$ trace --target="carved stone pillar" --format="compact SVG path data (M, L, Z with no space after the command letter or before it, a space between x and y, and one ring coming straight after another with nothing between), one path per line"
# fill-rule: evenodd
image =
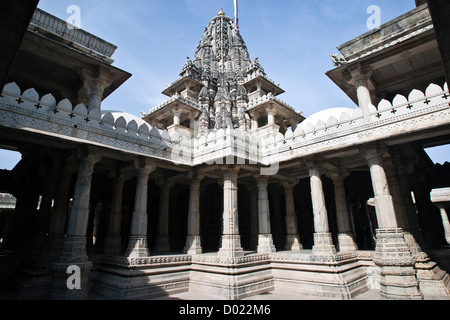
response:
M398 228L398 224L396 214L395 212L393 199L391 195L383 161L382 155L378 150L374 149L372 150L365 150L365 156L369 165L373 188L375 197L374 198L376 211L377 215L378 225L380 229Z
M435 205L439 208L441 216L443 226L445 234L445 238L447 242L448 245L450 245L450 224L448 216L446 211L446 207L444 203L439 203Z
M128 176L122 173L118 173L120 174L115 178L113 183L112 198L111 211L109 219L109 224L104 247L104 252L108 254L120 254L122 249L122 239L121 235L122 219L123 188L125 183L129 178Z
M192 177L190 181L190 198L189 203L188 226L188 232L187 236L186 245L184 249L184 253L191 255L196 255L202 253L202 249L200 233L200 188L201 182L204 177L197 175Z
M348 70L352 76L352 79L348 82L355 86L356 91L358 99L358 104L361 109L363 116L364 120L366 123L370 122L370 111L369 107L372 103L371 93L369 87L369 80L373 72L370 69L366 70L362 70L360 66L358 66Z
M179 110L180 109L174 109L173 112L173 121L175 126L179 126L181 123L181 114Z
M369 150L363 150L369 165L375 197L375 206L379 228L377 231L377 238L376 251L374 257L375 264L380 267L380 294L383 299L423 299L423 295L419 290L416 276L416 272L414 268L415 260L405 240L403 230L399 228L394 208L394 204L390 191L383 163L382 153L377 147Z
M70 196L69 195L72 177L77 167L74 161L76 159L67 159L65 165L63 166L56 185L55 194L54 205L49 227L49 232L46 241L44 253L52 263L57 260L62 252L65 238L65 228L68 215Z
M71 211L68 218L66 237L64 243L62 253L58 261L52 265L53 275L53 290L51 296L52 299L74 300L87 299L88 285L88 281L92 264L88 259L86 251L86 236L89 214L90 197L92 176L96 163L100 161L101 157L92 153L83 157L79 166L77 180L76 182ZM73 265L79 267L81 271L81 290L69 290L67 287L67 281L68 277L67 272L68 267Z
M339 251L344 252L342 251L350 252L358 250L354 237L352 230L351 225L350 215L348 210L347 201L344 183L345 174L342 173L336 170L329 174L330 178L333 180L335 196L336 213L337 219L338 233Z
M147 163L145 161L137 161L137 181L134 211L132 215L131 229L128 247L126 252L126 256L134 258L147 257L150 255L148 248L147 238L148 216L147 212L148 190L148 185L149 175L157 168Z
M58 156L53 156L47 168L44 170L46 178L43 187L42 195L37 216L37 220L33 228L33 236L30 251L31 255L39 256L45 252L43 252L48 232L49 232L49 227L52 214L52 207L56 185L58 178L59 170L61 166L60 160Z
M325 201L325 199L321 177L321 172L316 164L308 162L307 165L309 171L311 188L311 192L314 220L314 242L313 253L319 255L332 255L336 254L336 251L329 228L328 217Z
M169 230L169 219L170 197L170 191L173 184L167 181L163 181L160 190L159 216L158 219L158 233L156 241L155 250L159 252L166 252L170 251Z
M251 128L252 132L254 132L258 130L259 128L258 119L256 118L252 118L251 121Z
M273 110L271 109L269 109L267 114L268 116L268 125L274 125L275 123L275 115Z
M259 228L258 247L257 249L258 253L272 253L277 252L273 243L273 239L271 229L270 213L267 186L268 188L268 178L266 177L256 178L258 190L258 216Z
M251 239L250 248L255 248L256 249L258 245L259 230L258 213L258 191L256 188L252 187L250 189L250 206L251 214L250 212L251 218Z
M241 240L239 232L238 201L238 177L239 167L231 166L227 166L222 170L223 174L223 190L224 194L223 201L224 199L223 224L223 232L221 242L221 247L218 253L219 256L226 257L237 257L244 256L244 252L241 246Z
M296 213L295 209L294 190L295 186L298 182L297 178L296 180L290 181L283 183L284 191L285 189L286 213L286 240L285 249L292 251L299 251L303 250L298 231L298 226Z
M81 78L83 82L83 88L85 89L86 95L88 99L88 103L87 108L89 114L92 110L96 109L101 113L101 105L103 97L104 90L112 84L111 71L103 68L100 68L95 72L85 69L80 69L79 72Z
M392 153L393 158L395 165L398 190L400 199L398 200L402 208L401 214L404 214L402 221L405 225L401 225L402 229L408 231L409 236L406 240L413 254L417 258L416 254L420 253L421 256L427 256L421 249L426 249L422 233L420 229L419 221L416 207L411 194L412 189L410 185L408 176L405 167L410 166L411 159L408 156L406 160L402 157L402 149L396 148Z
M408 206L407 202L408 193L406 190L406 195L403 194L397 173L396 167L390 155L389 155L383 159L385 169L389 184L389 189L393 198L394 207L399 227L402 229L406 243L409 247L411 252L416 259L423 259L426 255L421 248L416 240L415 235L412 229L410 221L408 217ZM409 202L412 202L411 194L409 190Z

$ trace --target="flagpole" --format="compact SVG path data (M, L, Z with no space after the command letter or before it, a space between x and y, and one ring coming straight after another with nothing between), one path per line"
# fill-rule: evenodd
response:
M239 29L238 18L238 1L236 0L234 0L235 14L235 30L237 35Z

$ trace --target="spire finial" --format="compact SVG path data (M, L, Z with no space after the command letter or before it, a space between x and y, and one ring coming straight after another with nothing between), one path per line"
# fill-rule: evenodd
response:
M218 12L218 16L225 16L225 13L223 12L223 8L221 8L219 14Z

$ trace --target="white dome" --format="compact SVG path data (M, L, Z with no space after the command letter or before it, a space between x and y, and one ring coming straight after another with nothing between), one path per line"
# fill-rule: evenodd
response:
M351 116L355 109L349 108L329 108L331 109L326 109L316 113L305 119L300 125L301 127L305 126L308 124L315 126L319 120L321 120L326 123L329 119L332 116L338 120L339 120L342 114L346 113L350 116Z
M114 118L116 120L122 116L127 121L125 122L129 123L133 120L135 120L138 126L140 126L144 124L148 124L141 118L132 114L127 113L125 112L109 110L104 110L106 111L102 111L102 116L108 113L112 113L111 114Z

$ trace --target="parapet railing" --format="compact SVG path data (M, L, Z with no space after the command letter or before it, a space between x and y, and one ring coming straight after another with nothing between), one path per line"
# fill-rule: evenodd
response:
M398 94L392 102L383 99L377 107L371 106L370 122L365 121L359 108L355 109L352 113L343 111L339 116L330 116L326 119L320 119L314 124L307 120L297 126L295 131L288 130L284 135L280 133L260 138L250 131L230 128L210 131L206 135L198 137L185 136L176 132L171 134L166 130L162 131L151 126L138 117L122 112L106 112L102 114L96 110L89 112L83 104L73 106L68 99L57 102L51 94L40 97L34 88L23 91L14 82L6 85L0 98L0 125L59 137L65 139L164 160L179 164L193 166L205 163L216 163L216 160L230 156L255 164L270 165L327 151L340 149L396 136L401 136L450 124L450 96L447 84L442 87L432 83L425 92L413 90L407 98Z
M114 53L117 48L118 47L81 29L74 28L70 29L68 27L68 23L44 11L37 9L31 21L31 25L34 25L59 36L69 41L80 45L93 51L110 58Z

